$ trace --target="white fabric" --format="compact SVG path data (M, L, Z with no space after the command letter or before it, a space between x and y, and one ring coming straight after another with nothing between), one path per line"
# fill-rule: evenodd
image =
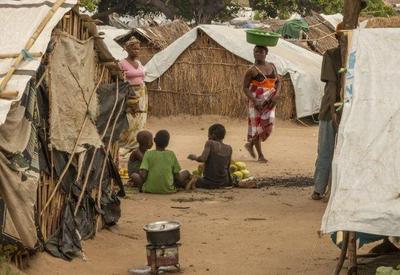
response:
M27 42L43 19L51 8L48 4L57 2L54 0L24 0L18 1L4 0L0 2L0 54L13 54L21 52ZM52 31L59 21L73 6L77 4L77 0L65 0L65 2L56 12L46 26L30 50L31 53L45 52L51 37ZM37 70L40 64L41 58L34 58L34 60L28 61L23 61L17 69L17 73L10 80L6 88L7 91L19 91L18 96L15 101L20 100L27 83L31 77L28 72L24 72L20 70L28 70L32 74ZM0 99L0 125L4 123L13 101ZM1 82L15 60L10 58L8 59L0 59L0 82Z
M319 14L327 21L336 29L337 25L343 21L343 15L339 13L331 15Z
M100 32L104 32L104 42L108 48L112 55L116 60L122 60L126 58L128 56L127 53L114 39L118 37L119 36L124 35L131 31L132 30L126 29L120 29L110 26L98 26L98 31Z
M400 99L399 95L400 87L400 77L399 62L397 57L400 50L400 29L359 29L353 32L352 48L350 53L346 86L345 104L338 136L338 142L333 163L332 189L329 203L322 221L322 232L327 233L341 230L362 232L388 236L400 236L400 168Z
M280 75L290 74L295 90L297 117L302 118L319 112L320 103L323 93L323 85L320 79L320 74L322 59L319 55L297 46L280 38L278 45L270 48L270 52L267 59L275 64ZM227 26L209 25L202 25L193 29L177 40L164 50L158 53L145 65L146 71L145 82L151 82L157 79L172 66L181 53L185 51L197 38L198 30L201 30L223 47L234 54L252 63L254 62L253 51L254 46L246 42L246 34L244 29L235 29Z

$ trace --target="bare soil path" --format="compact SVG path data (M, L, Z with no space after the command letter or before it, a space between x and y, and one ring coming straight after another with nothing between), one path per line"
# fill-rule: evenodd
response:
M198 190L192 193L183 192L171 195L160 195L140 194L132 190L128 193L128 197L122 201L123 216L118 225L111 230L102 230L94 240L85 241L84 247L88 260L85 262L79 258L66 262L43 253L36 257L27 273L34 274L128 274L127 269L135 267L143 267L146 263L145 253L146 237L142 227L146 223L157 220L177 220L181 222L182 246L180 251L183 274L319 274L332 274L339 251L327 236L320 238L317 233L325 207L324 203L310 200L311 187L267 187L262 189L232 189L212 191ZM147 127L154 132L161 129L168 129L171 134L170 149L175 151L183 168L193 170L197 164L185 159L189 153L200 154L207 136L208 126L215 122L226 124L227 132L226 142L234 147L234 159L246 162L252 175L259 176L287 178L297 176L312 177L316 153L318 127L303 127L291 122L279 122L271 138L263 145L269 164L260 164L250 159L243 147L245 142L246 128L245 121L208 116L199 118L185 117L158 119L152 118ZM173 207L184 207L188 209L178 209Z

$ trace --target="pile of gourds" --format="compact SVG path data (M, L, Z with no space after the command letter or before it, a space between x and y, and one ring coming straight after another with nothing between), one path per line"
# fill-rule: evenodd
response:
M120 168L119 171L120 177L123 179L127 179L129 178L128 169L126 168Z
M236 181L240 181L246 179L250 177L250 173L246 166L247 165L243 162L236 161L238 162L233 161L233 162L230 166L230 170L232 178L238 180Z
M239 182L250 177L250 173L246 166L245 162L233 161L229 168L232 179L234 179L235 182ZM203 175L204 165L202 164L198 166L197 170L195 170L191 173L195 176L201 176Z

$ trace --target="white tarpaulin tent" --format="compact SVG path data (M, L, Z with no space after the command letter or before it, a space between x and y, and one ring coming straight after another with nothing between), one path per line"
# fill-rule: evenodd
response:
M121 60L127 57L127 53L114 39L118 37L119 36L124 35L130 32L132 30L128 29L121 29L110 26L104 25L106 26L98 26L98 31L104 33L104 42L112 55L116 60Z
M400 236L400 99L399 95L400 87L400 75L398 55L400 51L400 29L359 29L353 32L352 48L350 53L346 86L345 102L342 121L339 129L338 140L333 163L332 188L330 200L322 221L322 232L327 233L338 231L354 231L389 236Z
M295 90L297 118L302 118L319 112L320 103L323 93L323 85L320 79L320 72L322 59L319 55L297 46L280 38L278 45L270 48L270 52L267 59L275 64L280 75L290 74ZM223 47L234 54L250 62L254 63L253 50L254 46L246 42L246 34L244 29L235 29L230 27L217 25L202 25L193 29L178 39L168 47L154 56L146 65L146 82L151 82L157 79L167 71L174 63L177 59L190 45L196 41L199 29L201 30Z
M319 14L335 28L337 27L337 25L343 21L343 15L339 13L331 15L321 14Z
M56 1L54 0L29 0L13 1L8 0L0 2L0 54L18 54L23 50L25 45L43 19ZM28 82L36 73L42 58L34 58L30 60L23 61L17 69L6 87L6 91L18 91L18 97L13 100L19 101L23 93ZM62 17L77 4L77 0L65 0L64 4L58 9L46 26L30 50L29 53L44 53L50 40L52 31ZM13 101L11 100L0 99L0 125L4 123ZM14 58L7 58L5 59L0 59L0 83L14 62Z

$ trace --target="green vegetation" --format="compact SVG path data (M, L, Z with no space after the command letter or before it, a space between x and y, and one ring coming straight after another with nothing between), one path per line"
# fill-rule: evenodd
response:
M296 12L304 16L310 14L311 11L328 14L342 13L343 9L343 0L289 0L285 1L279 0L254 0L249 3L257 13L257 18L261 18L270 17L274 18L278 17L282 19L287 19L291 14ZM395 13L392 7L386 5L383 0L368 0L367 8L363 11L363 15L376 16L393 16Z
M214 20L228 20L234 16L240 8L237 0L82 0L80 4L89 11L97 11L97 14L93 17L101 19L107 23L107 16L111 13L116 12L122 15L142 16L145 15L155 15L164 13L168 19L181 18L196 24L209 23ZM343 0L250 0L249 4L256 12L255 19L274 18L278 17L282 19L287 19L292 13L296 12L304 16L309 14L313 11L328 14L341 13L343 9ZM363 15L376 16L393 16L395 13L392 7L385 5L384 0L368 0L368 7L363 11Z

